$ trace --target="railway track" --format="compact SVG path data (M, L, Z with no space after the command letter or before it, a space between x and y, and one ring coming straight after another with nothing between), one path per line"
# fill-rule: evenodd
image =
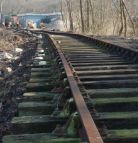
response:
M138 100L137 91L138 84L137 79L138 71L137 66L138 66L136 62L134 62L134 58L136 59L135 55L131 60L127 57L122 54L122 56L120 55L119 50L116 52L107 48L106 46L98 45L94 43L90 43L91 41L85 38L84 39L79 37L70 36L64 35L52 35L53 38L59 43L60 47L71 67L74 73L78 80L78 84L84 96L88 95L88 100L86 97L86 103L89 110L100 132L103 137L104 142L127 143L134 142L138 142L138 128L137 124L138 122L137 117L138 113L138 109L137 98ZM127 48L125 52L129 55L127 50ZM83 85L83 90L81 89ZM93 108L91 107L93 104Z
M87 37L73 34L57 33L49 35L42 31L43 37L38 46L31 69L31 77L29 83L27 83L27 89L19 103L18 108L18 116L14 117L12 120L10 128L11 133L3 137L3 143L10 143L14 142L19 143L71 143L69 142L78 143L82 142L97 143L138 143L138 80L137 50L129 49L114 46L107 43L103 43L99 41L93 40Z

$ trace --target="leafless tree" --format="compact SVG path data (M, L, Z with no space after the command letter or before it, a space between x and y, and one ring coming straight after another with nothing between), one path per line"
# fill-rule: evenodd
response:
M70 31L73 31L74 29L73 22L72 9L72 1L70 0L66 0L66 3L68 11L69 19L70 27Z
M87 9L87 32L89 32L90 26L90 9L89 0L86 1Z
M82 7L83 3L82 5L82 0L80 0L80 10L81 22L82 32L85 32L84 23L83 10L83 5Z

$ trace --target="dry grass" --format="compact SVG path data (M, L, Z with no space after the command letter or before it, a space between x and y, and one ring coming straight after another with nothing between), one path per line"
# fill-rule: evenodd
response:
M23 43L24 42L22 38L23 37L21 37L18 35L17 35L14 33L12 31L0 28L0 51L13 51L16 46L18 46L18 45Z

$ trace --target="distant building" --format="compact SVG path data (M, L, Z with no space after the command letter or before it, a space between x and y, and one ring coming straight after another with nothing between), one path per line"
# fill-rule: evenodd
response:
M42 14L29 13L21 14L18 15L20 25L24 28L27 28L28 27L28 23L32 22L37 26L35 27L40 28L40 24L43 22L46 26L47 29L52 30L64 30L64 26L62 25L64 25L62 20L62 16L60 12L56 13Z

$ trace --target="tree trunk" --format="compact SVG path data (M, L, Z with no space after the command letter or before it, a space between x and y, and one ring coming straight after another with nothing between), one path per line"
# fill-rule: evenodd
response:
M94 33L94 27L95 23L94 14L94 7L91 1L92 0L89 0L90 10L91 8L90 12L91 10L91 14L92 24L91 22L92 33Z
M82 32L84 33L85 31L84 24L83 11L82 0L80 0L80 9L81 21Z
M128 16L133 28L133 32L135 35L135 27L130 15L126 6L124 0L122 2L124 6L124 8L125 8L128 15Z
M60 2L61 6L61 10L62 20L64 24L64 27L67 28L67 24L64 17L63 10L63 1L61 0L61 4Z
M73 31L74 30L73 23L72 12L71 5L71 1L70 0L66 0L67 6L68 11L69 15L70 29L70 31Z
M125 38L127 34L127 23L126 18L125 9L123 4L123 0L122 1L123 13L124 25L124 34Z
M4 0L1 0L0 5L0 12L2 15L3 8L3 4Z
M3 8L3 4L4 0L1 0L0 5L0 22L2 25L2 16Z
M90 30L90 11L89 4L89 0L87 0L87 32L91 31Z
M120 0L120 20L121 26L119 32L119 36L121 36L124 28L123 25L124 27L123 20L123 9L122 0Z

